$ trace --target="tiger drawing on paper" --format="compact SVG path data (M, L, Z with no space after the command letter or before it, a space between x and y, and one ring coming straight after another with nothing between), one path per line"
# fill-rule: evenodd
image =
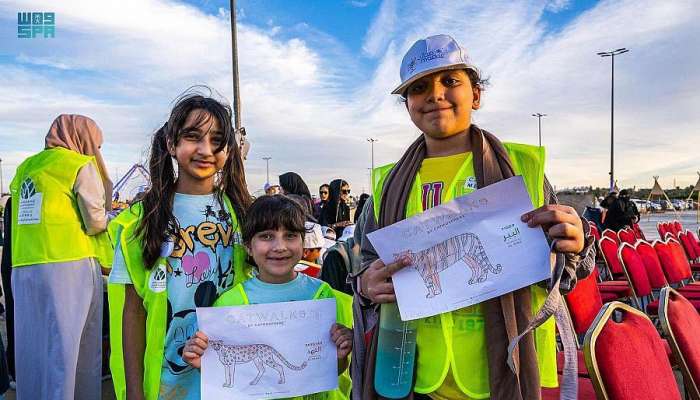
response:
M492 265L477 235L468 232L453 237L418 252L414 252L410 250L394 254L396 258L406 255L412 262L411 267L415 268L423 280L428 292L425 298L431 298L442 293L439 273L461 260L465 262L471 270L471 276L468 282L469 285L484 282L487 278L489 272L496 274L502 272L501 264Z

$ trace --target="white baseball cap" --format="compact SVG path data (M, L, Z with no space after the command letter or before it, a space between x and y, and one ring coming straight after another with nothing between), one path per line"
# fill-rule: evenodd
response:
M324 247L325 241L320 225L312 222L306 222L305 224L306 232L304 238L303 249L309 249L320 248Z
M471 69L476 71L476 69L470 62L464 49L450 36L441 34L432 36L416 41L407 52L403 58L400 70L401 84L392 91L392 94L403 94L410 84L419 79L425 76L441 70L458 69Z

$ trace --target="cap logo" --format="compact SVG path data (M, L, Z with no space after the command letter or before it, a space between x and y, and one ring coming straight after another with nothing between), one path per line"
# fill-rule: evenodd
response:
M448 51L446 48L440 48L428 51L423 53L418 57L414 57L408 65L407 68L410 72L414 72L416 68L416 65L422 63L441 58L447 57Z

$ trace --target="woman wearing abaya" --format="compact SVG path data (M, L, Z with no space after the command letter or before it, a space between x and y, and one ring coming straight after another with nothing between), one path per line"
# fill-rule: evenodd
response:
M45 140L45 149L25 160L18 168L10 186L12 201L12 288L15 304L16 392L18 400L51 399L97 399L101 397L101 365L103 286L100 267L111 265L112 248L106 233L107 221L106 211L111 207L112 186L100 150L103 140L101 131L94 121L81 115L61 115L54 120Z
M337 237L341 237L345 227L352 224L350 217L350 209L347 203L350 195L350 187L348 183L341 179L335 179L330 184L329 197L327 202L321 212L321 216L319 222L322 226L327 226L333 228L336 233Z

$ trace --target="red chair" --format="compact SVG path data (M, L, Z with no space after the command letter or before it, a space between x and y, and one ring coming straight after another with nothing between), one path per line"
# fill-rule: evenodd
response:
M624 278L624 273L617 257L618 243L608 236L605 236L600 240L599 245L605 261L609 275L614 279ZM606 230L606 232L611 232L613 231Z
M638 223L634 223L632 226L632 228L636 235L638 239L645 240L647 240L646 239L645 235L640 226Z
M652 291L652 287L647 274L644 262L633 246L627 243L623 243L618 252L618 258L622 266L629 283L633 298L637 306L637 308L650 314L656 315L658 311L658 300L655 300Z
M678 220L674 220L672 223L672 228L673 232L677 235L683 231L684 230L682 225Z
M587 278L579 280L573 290L564 296L570 315L574 330L577 335L584 335L594 320L597 314L602 307L604 301L596 281L596 274L592 273ZM608 294L607 300L612 301L616 299L610 298Z
M700 400L700 391L696 382L700 382L700 335L696 334L700 331L700 317L693 304L672 288L665 288L661 291L659 314L662 329L669 342L676 363L680 368L684 378L684 385L691 398L695 400Z
M686 234L690 243L695 251L695 253L699 258L700 256L700 241L698 241L698 237L692 231L688 230L686 230Z
M659 258L656 251L648 242L637 242L636 248L637 252L643 260L649 281L653 290L659 291L669 285ZM676 289L689 299L700 299L700 285L687 285L687 286Z
M637 238L633 230L625 228L626 229L623 229L618 232L618 236L620 241L620 243L630 243L628 244L633 245L637 242Z
M692 240L687 234L687 232L682 232L678 234L679 241L683 248L686 253L688 259L694 262L697 259L698 255L696 252L695 247L692 242Z
M672 239L664 242L658 241L654 242L653 247L657 254L669 284L683 284L686 279L693 278L689 267L685 268L684 267L683 259L687 265L687 261L685 259L685 255L679 256L677 246L680 246L678 242Z
M662 241L663 240L665 235L668 231L664 222L658 222L657 225L657 232L659 233L659 237Z
M609 229L605 229L602 233L602 238L603 238L607 237L611 239L617 244L621 243L618 235L616 232Z
M621 400L680 400L681 396L676 383L671 365L663 343L651 321L642 312L620 302L613 302L604 306L586 335L584 343L584 356L598 399ZM612 319L613 313L620 315L619 323Z

